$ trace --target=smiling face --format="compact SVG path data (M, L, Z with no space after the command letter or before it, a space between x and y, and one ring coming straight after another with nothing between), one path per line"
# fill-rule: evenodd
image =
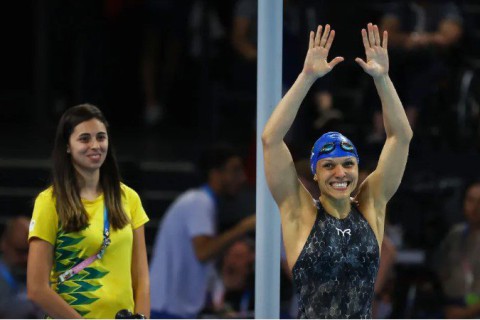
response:
M108 150L108 139L107 130L104 123L97 119L94 118L87 121L82 122L77 125L70 136L67 148L67 152L71 154L72 163L77 170L81 172L99 170L105 160Z
M348 198L355 189L358 181L358 164L356 158L351 156L346 157L330 158L321 159L317 163L316 172L314 179L318 183L322 196L330 197L337 200Z

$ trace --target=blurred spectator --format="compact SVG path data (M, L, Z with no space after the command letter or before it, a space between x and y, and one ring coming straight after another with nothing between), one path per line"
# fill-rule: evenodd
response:
M43 316L42 312L32 302L27 299L26 288L26 273L28 253L28 239L29 219L25 217L18 217L8 221L4 232L1 239L1 246L2 256L0 260L0 318L38 318Z
M308 37L303 36L308 33L308 31L316 29L319 15L317 6L313 1L299 0L283 0L283 54L284 58L283 71L283 82L285 87L290 87L295 80L299 71L303 67L304 55L304 49L308 44ZM240 65L249 66L248 69L240 70L247 77L256 83L257 38L258 0L239 0L234 9L232 37L232 45L238 59L240 59Z
M466 186L463 205L463 211L466 219L466 223L458 224L453 227L442 243L437 254L437 264L439 277L447 300L445 310L445 316L448 318L480 318L480 180L476 180Z
M234 51L233 70L234 76L234 85L240 89L253 93L256 91L256 71L257 49L257 0L239 0L234 9L232 35L232 44Z
M394 2L381 19L381 29L388 30L389 34L389 49L392 61L396 61L392 65L390 73L399 85L399 91L405 106L407 116L411 125L414 130L420 110L424 107L426 100L439 86L440 82L448 77L447 56L462 37L462 17L456 5L450 1L440 1L419 0ZM380 142L384 137L384 131L382 117L379 111L375 111L373 119L373 131L368 140L372 142Z
M212 293L214 308L216 314L223 318L249 318L253 316L254 306L254 273L255 251L255 243L248 238L244 238L236 241L226 250L220 262L219 269L219 275L216 279Z
M394 275L393 271L396 257L397 251L395 246L387 234L384 234L384 236L381 248L381 256L379 268L374 288L375 292L375 299L373 303L372 318L379 319L387 318L391 315L393 302L392 299Z
M283 0L284 5L283 14L283 63L282 67L283 75L282 80L284 89L292 85L303 65L305 50L308 44L308 37L304 36L311 30L316 30L319 18L319 9L324 3L318 4L312 1L300 0ZM235 87L248 92L254 95L256 91L257 41L258 0L239 0L236 5L234 11L232 38L232 45L235 53L233 62ZM314 113L317 118L308 129L323 129L330 121L342 119L342 113L333 107L333 99L330 88L330 83L323 78L314 86L313 95ZM296 132L302 128L295 128Z
M179 69L182 65L182 50L184 51L187 38L188 24L186 20L188 18L193 2L192 0L173 1L169 0L145 0L145 30L144 47L142 61L142 70L145 98L144 122L148 125L154 125L164 118L167 108L166 104L170 101L173 85L179 73Z
M232 195L237 194L245 180L244 168L241 159L231 147L224 145L217 145L209 148L200 161L200 168L205 184L197 189L185 191L168 209L159 227L155 242L150 272L151 276L151 292L152 318L195 318L204 306L206 300L208 276L213 270L212 260L220 254L225 247L255 228L255 216L250 216L242 220L232 228L220 234L216 232L216 216L218 197L222 195Z
M314 103L317 115L317 119L314 121L313 125L314 129L318 130L329 131L327 125L331 124L332 121L339 121L343 120L343 113L339 110L333 107L333 97L329 90L321 90L314 93Z

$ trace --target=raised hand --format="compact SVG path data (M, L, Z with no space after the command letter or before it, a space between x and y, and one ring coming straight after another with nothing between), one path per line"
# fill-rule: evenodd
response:
M365 72L375 78L388 74L389 68L389 63L387 47L388 43L388 35L387 31L383 31L383 42L381 42L378 26L369 23L367 27L368 31L364 29L361 30L366 56L366 62L360 58L356 58L355 61L362 67Z
M323 34L322 33L322 26L319 25L316 33L312 31L310 33L309 47L304 64L303 73L308 76L316 78L322 77L333 69L336 65L344 60L343 57L337 57L328 63L327 60L328 54L335 36L335 31L330 29L330 25L326 24Z

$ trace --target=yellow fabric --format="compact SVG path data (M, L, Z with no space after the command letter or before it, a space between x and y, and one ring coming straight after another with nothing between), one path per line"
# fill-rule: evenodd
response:
M111 243L107 248L102 259L98 259L78 274L58 286L57 281L59 275L85 259L98 252L103 240L103 231L104 221L103 217L104 205L103 195L92 201L81 199L89 218L89 226L80 232L65 233L59 226L58 217L51 187L40 193L36 199L29 234L29 240L34 237L47 241L54 246L54 256L53 269L51 273L51 284L53 289L78 312L85 318L114 318L116 313L122 309L134 310L134 304L131 273L133 230L143 225L149 220L143 208L138 194L132 189L122 184L122 203L131 223L120 230L114 230L110 226L110 235Z

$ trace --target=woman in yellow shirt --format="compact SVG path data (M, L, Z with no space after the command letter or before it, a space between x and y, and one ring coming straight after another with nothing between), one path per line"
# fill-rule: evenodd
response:
M148 316L150 308L148 267L144 233L144 225L148 220L138 195L134 190L121 183L118 168L109 137L108 124L100 110L92 105L84 104L73 107L65 112L58 125L53 153L53 182L51 186L39 194L36 200L30 227L27 284L29 298L41 307L52 318L114 318L117 312L123 309Z

